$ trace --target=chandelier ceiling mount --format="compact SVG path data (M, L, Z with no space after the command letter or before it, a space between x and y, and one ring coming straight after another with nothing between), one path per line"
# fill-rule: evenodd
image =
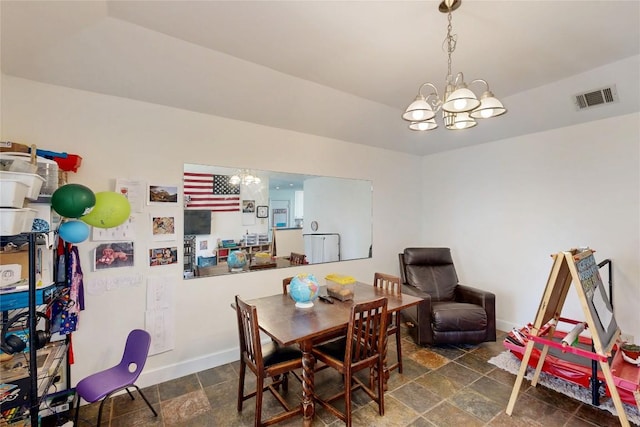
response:
M488 83L482 79L475 79L467 85L462 72L458 72L454 77L451 71L452 54L455 50L457 41L457 35L452 33L452 12L460 7L462 0L443 0L439 6L439 11L447 14L448 20L447 34L443 44L443 50L446 50L448 57L448 66L444 92L442 98L435 85L430 82L425 82L419 87L417 96L402 115L403 119L410 122L409 129L419 131L431 130L439 127L434 116L441 110L444 123L446 129L453 130L467 129L477 125L476 119L481 119L494 117L504 114L507 110L489 89ZM479 100L469 86L479 84L485 88Z

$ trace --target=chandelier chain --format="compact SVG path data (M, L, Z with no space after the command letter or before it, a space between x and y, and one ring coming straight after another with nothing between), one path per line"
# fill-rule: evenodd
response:
M452 60L451 57L452 53L455 51L457 40L457 35L451 35L452 29L452 16L451 9L449 9L448 14L448 18L447 35L443 43L447 43L448 64L447 81L450 81L452 76L451 69Z

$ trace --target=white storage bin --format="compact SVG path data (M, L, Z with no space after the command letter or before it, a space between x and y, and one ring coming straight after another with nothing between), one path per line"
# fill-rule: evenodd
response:
M50 197L58 187L59 171L59 167L55 161L37 155L36 159L37 165L32 166L36 166L36 170L30 173L35 173L44 179L44 181L39 191L40 197ZM8 160L12 159L19 161L30 162L30 154L26 153L1 153L0 158ZM11 170L18 171L17 169L9 169ZM27 171L19 171L22 172L29 172Z
M40 193L40 189L45 181L45 179L36 174L32 174L16 172L4 171L0 171L0 181L9 180L16 180L24 183L28 185L29 189L27 193L26 198L32 200L37 200Z
M27 208L0 208L0 235L5 236L10 236L19 234L23 232L30 232L32 228L34 218L36 214L36 210Z
M29 158L23 159L18 158L14 156L10 156L0 152L0 170L16 172L29 173L37 173L38 168L37 164L30 163Z
M0 180L0 207L22 208L29 189L29 185L17 180Z

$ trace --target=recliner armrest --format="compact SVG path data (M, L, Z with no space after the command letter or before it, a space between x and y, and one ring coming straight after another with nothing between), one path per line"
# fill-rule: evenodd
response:
M416 317L415 319L411 318L414 316L409 316L412 321L416 322L417 332L417 339L420 344L433 342L433 333L431 325L432 300L431 295L411 285L403 284L401 293L418 297L423 299L418 304L415 311ZM406 316L403 313L403 320L408 320Z
M458 284L455 291L456 293L456 301L476 304L486 308L487 304L491 304L495 305L495 294L471 286Z
M481 306L484 308L487 315L487 336L486 341L496 341L496 324L495 301L495 294L487 291L465 285L458 284L456 288L456 300L476 304Z

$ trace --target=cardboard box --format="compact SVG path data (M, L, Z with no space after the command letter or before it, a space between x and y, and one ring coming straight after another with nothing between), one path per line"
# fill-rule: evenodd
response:
M37 245L36 248L35 258L36 286L40 287L47 286L53 282L53 273L54 267L53 250L44 245ZM19 265L21 270L20 277L16 281L29 278L29 251L9 252L4 252L0 251L0 265L4 266L13 265ZM8 267L2 270L8 270Z
M29 256L28 251L10 252L0 252L0 265L17 264L21 266L21 279L25 279L29 277Z

